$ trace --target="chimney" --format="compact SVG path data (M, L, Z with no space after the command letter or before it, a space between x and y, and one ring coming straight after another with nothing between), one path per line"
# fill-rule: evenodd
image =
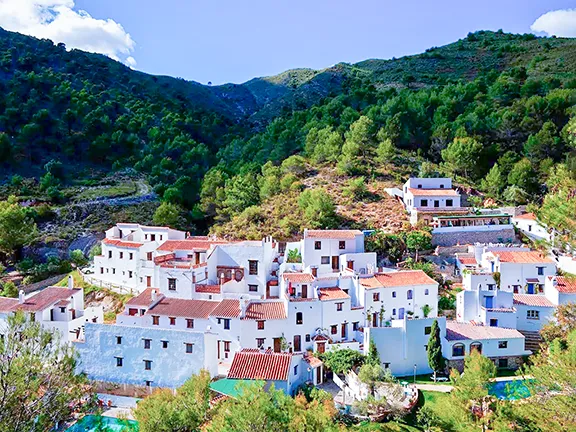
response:
M556 276L553 276L552 279L552 284L555 288L558 284L558 281Z
M68 277L68 289L74 289L74 281L72 276L70 274Z
M23 304L25 300L25 294L23 290L20 290L19 293L19 304Z
M154 302L157 300L157 293L155 289L152 289L151 294L151 301Z
M244 318L246 314L246 312L249 302L249 300L245 298L241 298L240 300L241 314L241 318Z

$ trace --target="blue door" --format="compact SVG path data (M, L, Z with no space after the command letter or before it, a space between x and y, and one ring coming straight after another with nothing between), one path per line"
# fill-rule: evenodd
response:
M404 318L405 310L404 308L400 308L399 311L399 319L403 319Z
M527 286L527 293L530 294L534 294L534 284L530 283Z
M493 308L493 297L489 296L487 296L486 298L485 296L486 308L489 309Z

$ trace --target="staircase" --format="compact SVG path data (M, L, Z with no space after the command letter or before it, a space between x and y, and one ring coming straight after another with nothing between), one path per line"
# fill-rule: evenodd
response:
M525 349L534 352L532 353L537 353L540 349L540 345L543 340L539 333L535 331L520 331L525 337Z

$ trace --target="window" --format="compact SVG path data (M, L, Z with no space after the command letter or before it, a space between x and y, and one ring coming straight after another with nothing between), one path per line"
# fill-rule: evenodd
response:
M538 275L544 275L544 267L537 267Z
M311 341L311 337L310 334L306 334L305 336L305 340L306 342L310 342Z
M115 274L115 268L112 268L112 274Z
M431 326L426 326L424 330L425 335L427 335L431 334Z
M352 329L353 331L357 331L359 327L359 322L353 322L352 325Z
M413 297L413 292L412 290L408 290L407 293L407 299L412 299Z
M380 298L379 293L373 293L373 301L375 301L375 302L380 300Z
M490 326L495 327L499 326L498 325L498 319L492 318L490 320Z
M102 267L100 267L100 273L103 274L104 272L104 268Z
M123 259L123 255L124 253L123 252L119 252L119 258L122 259Z
M495 286L495 284L488 284L487 286L490 291L494 290Z
M225 352L229 352L230 350L230 341L224 341L224 350Z
M144 366L145 370L151 370L152 361L148 360L143 360L144 362Z
M169 317L169 321L170 325L176 325L176 318L174 317Z
M301 312L297 312L296 315L296 325L300 325L303 324L303 313Z
M122 336L116 336L116 344L118 345L122 344Z
M66 307L60 307L60 311L61 313L65 313L66 311Z
M264 347L265 343L265 338L257 338L256 341L257 348L261 348Z
M315 250L320 250L321 248L321 241L315 241Z
M188 354L193 353L193 344L191 343L186 343L185 346L185 352Z
M121 357L115 357L116 361L116 366L118 367L122 367L123 365L123 358Z
M394 290L392 293L392 297L395 298L396 298L396 293Z
M532 225L528 225L528 231L531 232L532 230Z
M151 345L151 339L143 339L144 343L144 349L150 349Z
M156 315L152 316L152 324L155 325L159 325L159 316L154 316Z
M419 183L417 186L418 189L421 189L422 187L421 183L420 185Z
M498 367L501 368L508 368L508 359L506 358L501 358L499 359L498 360Z
M133 253L129 253L129 259L132 260L133 260Z
M326 264L330 264L330 260L329 256L322 256L321 259L321 264L325 265Z
M148 261L152 261L153 260L153 256L152 252L147 252L147 259Z
M337 325L332 325L331 328L331 334L333 335L337 334Z
M294 376L298 375L298 365L295 365L293 369L294 371Z
M258 290L258 285L248 285L250 293L251 292L257 292Z
M186 319L186 324L187 328L194 328L194 320L192 319Z
M346 242L344 241L339 241L339 248L340 250L344 250L346 247Z
M427 207L428 205L428 200L426 199L421 199L421 206L423 207Z
M174 278L168 278L168 289L174 291L176 290L176 279Z
M162 347L163 349L167 349L168 347L168 341L164 340L160 342L162 342Z
M133 271L129 271L128 274L129 272L129 278L132 278L133 276Z
M539 311L537 310L528 310L527 313L527 319L530 319L539 320Z
M429 289L425 289L425 290L424 294L427 295L429 295Z
M232 320L228 319L224 319L224 328L225 330L229 330L230 328L230 321Z
M506 349L507 347L507 341L499 341L498 344L498 348L501 349Z
M264 330L265 328L265 321L261 320L257 321L257 329L260 330Z
M258 261L254 260L249 260L249 275L258 275Z
M465 348L464 344L458 343L456 344L454 344L452 348L452 356L455 357L463 357L465 354Z
M390 367L390 363L388 362L384 363L383 362L384 368L385 369L389 369Z
M336 310L338 311L342 311L343 309L343 304L345 303L341 302L338 302L340 303L336 303Z
M434 200L434 207L437 208L438 208L440 204L439 201L440 200Z
M476 351L481 354L482 352L482 343L478 342L474 342L470 344L470 352Z
M155 234L150 234L150 239L151 241L155 241Z
M145 383L146 387L151 387L152 385L152 381L148 380L146 380Z
M396 314L396 310L394 307L392 310L392 315L395 316Z
M446 207L452 207L453 205L453 200L451 199L447 199L446 202Z
M108 251L108 258L112 258L112 251Z

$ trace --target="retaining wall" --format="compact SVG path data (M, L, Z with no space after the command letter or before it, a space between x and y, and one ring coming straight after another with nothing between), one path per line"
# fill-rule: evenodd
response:
M466 232L434 233L432 235L432 242L433 246L449 246L479 243L504 243L513 242L515 238L514 228L495 231L473 232Z

